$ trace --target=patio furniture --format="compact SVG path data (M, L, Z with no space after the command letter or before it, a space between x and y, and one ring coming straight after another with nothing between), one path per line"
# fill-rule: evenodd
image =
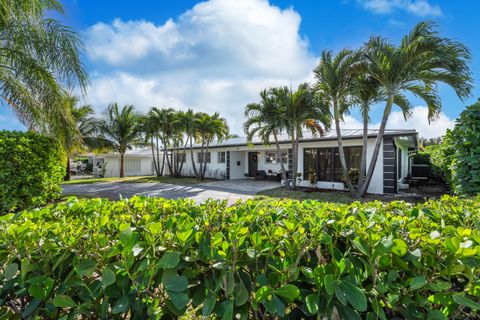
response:
M267 176L265 170L258 170L256 173L255 180L266 180Z

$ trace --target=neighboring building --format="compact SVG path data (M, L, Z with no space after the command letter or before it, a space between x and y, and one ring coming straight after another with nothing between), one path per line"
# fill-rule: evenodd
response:
M153 175L154 173L153 163L151 151L147 150L130 150L125 154L124 161L124 170L125 176L138 176ZM90 157L93 164L93 174L101 176L104 170L104 177L118 177L120 173L120 153L108 153L106 154L101 154Z
M247 143L246 138L233 138L222 142L210 145L207 155L202 156L199 145L193 145L194 159L198 170L200 162L205 160L207 163L206 178L223 179L265 178L276 180L281 171L275 145L265 146L261 140L255 137L251 143ZM415 130L386 130L368 193L378 194L391 193L396 193L406 177L411 173L410 155L417 149L417 134ZM342 171L339 158L335 131L329 131L323 137L313 136L308 133L300 140L298 160L299 186L310 186L308 179L308 173L310 168L317 172L317 186L321 188L345 190L342 180ZM151 151L147 150L128 151L125 156L125 176L154 174ZM360 165L362 148L362 129L344 129L342 132L348 168L359 169ZM120 154L103 154L95 157L94 162L104 161L106 165L105 176L119 176ZM280 136L281 154L290 177L292 177L292 161L291 142L288 136ZM369 130L367 158L367 169L372 156L378 130ZM188 149L182 171L182 176L193 176L192 160Z

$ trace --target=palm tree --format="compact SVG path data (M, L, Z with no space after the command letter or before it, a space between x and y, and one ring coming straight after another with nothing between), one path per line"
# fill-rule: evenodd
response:
M192 165L193 170L196 177L198 175L194 158L193 151L193 142L197 140L198 137L197 132L197 121L199 114L194 112L192 109L188 109L187 111L181 112L179 116L181 125L185 135L185 141L182 159L186 161L186 150L189 146ZM179 170L181 173L183 166L183 161L181 165Z
M394 104L403 104L396 97L403 97L404 92L409 92L423 100L427 104L429 121L435 120L441 109L441 103L436 87L438 83L444 83L452 87L460 99L464 99L470 95L472 87L472 80L468 65L471 56L467 47L460 43L447 38L440 37L430 22L421 22L415 26L411 32L403 38L398 47L378 37L372 37L367 43L364 50L366 63L358 65L355 71L367 74L378 82L385 94L386 105L384 110L371 161L366 174L365 181L360 190L359 196L363 196L367 190L373 174L389 116ZM403 107L408 108L409 104Z
M373 104L381 100L382 96L380 85L375 79L366 75L358 75L355 79L350 93L353 101L352 102L359 107L362 118L363 124L362 152L359 177L357 191L363 185L365 177L367 157L368 139L368 128L370 109Z
M106 146L120 153L120 177L124 177L124 156L128 148L132 150L132 146L141 144L141 130L140 117L135 112L135 107L132 105L126 105L120 110L117 103L111 103L108 107L105 113L105 118L100 121L99 125L99 129Z
M211 142L217 141L221 141L227 137L229 130L225 119L220 117L219 113L214 113L213 115L209 115L205 113L201 113L197 119L197 130L199 138L201 145L201 160L198 174L198 178L201 182L204 180L207 167L207 155L209 151L209 146Z
M144 136L144 140L146 144L150 145L152 153L153 164L155 172L158 177L162 176L163 172L163 167L161 167L160 162L159 137L155 121L155 119L151 117L148 113L147 115L141 118L141 122L142 132Z
M75 121L71 112L64 102L68 97L68 92L79 87L83 92L87 84L87 76L79 56L79 50L83 48L80 40L70 28L63 26L54 20L45 18L45 12L52 10L62 13L62 7L57 0L33 0L29 1L0 1L0 36L2 40L0 44L0 96L15 112L23 123L30 129L48 133L58 139L76 132Z
M254 136L259 136L265 145L270 145L270 139L272 136L276 146L277 156L280 162L282 178L286 183L287 177L285 168L281 154L278 136L280 134L284 131L285 127L284 111L280 108L280 104L276 103L274 92L274 90L270 89L268 90L263 90L260 94L261 99L259 103L250 103L245 108L245 115L247 119L244 124L244 130L247 135L247 141L251 142Z
M154 106L147 115L151 117L157 131L157 133L163 146L163 159L161 171L162 175L163 175L165 163L166 163L170 174L174 174L174 169L172 165L173 159L170 162L170 155L168 149L171 144L171 139L174 134L175 130L174 118L176 113L176 110L172 108L166 108L160 109Z
M354 78L351 70L352 66L358 61L358 53L347 49L343 49L334 57L331 51L323 51L320 63L314 71L317 81L316 88L324 104L328 105L333 111L333 116L335 125L340 161L342 168L342 172L344 179L351 194L354 195L355 191L348 172L343 144L343 139L341 133L340 123L343 119L343 115L347 112L352 103L349 100L349 91L353 83Z
M71 113L76 125L75 130L71 135L64 135L62 139L63 141L63 147L67 155L66 174L64 180L69 182L70 178L70 159L72 155L87 148L95 148L96 142L97 120L93 117L94 111L90 105L77 106L78 99L75 97L70 97L65 101Z
M322 136L326 129L330 128L331 116L328 107L322 103L314 93L311 87L306 82L299 85L296 91L291 90L286 87L274 88L273 93L277 102L282 110L285 121L285 129L290 137L292 145L292 184L291 188L295 191L297 178L298 162L298 149L299 141L303 136L303 129L307 129L314 135L318 133Z

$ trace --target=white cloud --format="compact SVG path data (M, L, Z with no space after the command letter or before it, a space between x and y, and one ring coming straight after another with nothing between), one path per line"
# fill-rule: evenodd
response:
M234 133L241 133L244 106L250 102L257 101L260 91L268 86L289 85L295 86L300 82L312 79L312 71L318 60L309 50L308 41L299 34L301 17L292 9L282 10L265 0L211 0L196 5L178 18L159 25L146 21L124 21L117 19L110 24L98 23L85 31L85 41L93 68L92 84L88 91L87 101L101 110L110 102L116 101L122 104L133 104L144 112L153 106L183 108L190 108L208 112L219 111L228 121Z
M438 5L429 3L429 0L357 0L360 5L366 9L379 14L386 14L398 9L403 10L407 12L415 15L424 17L427 16L442 16L443 14L441 9Z
M436 121L429 123L428 120L428 111L427 107L422 106L418 106L413 108L411 116L405 121L402 112L398 111L391 112L387 125L387 129L414 129L418 132L420 137L429 138L443 136L446 132L446 130L454 127L454 120L451 119L442 112L440 114ZM363 127L362 122L351 116L346 116L342 125L343 128L350 129L359 129ZM372 129L380 128L380 123L372 123L368 126Z

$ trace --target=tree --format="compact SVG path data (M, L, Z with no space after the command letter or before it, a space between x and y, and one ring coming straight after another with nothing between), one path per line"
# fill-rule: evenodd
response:
M180 173L183 166L183 161L186 161L186 152L187 146L189 147L191 160L192 164L192 168L194 172L196 178L198 174L193 153L193 142L197 141L198 137L197 126L197 121L200 115L199 113L195 113L191 108L186 111L181 113L179 117L180 117L180 122L184 132L185 136L185 143L182 158L182 164L180 168Z
M362 118L363 126L362 148L362 152L359 175L357 190L364 184L367 160L368 136L368 126L370 118L370 109L372 105L382 99L380 84L377 80L367 75L358 75L354 80L350 94L352 99L352 102L359 107Z
M280 162L282 178L287 183L287 177L285 168L281 154L278 136L280 134L284 131L285 125L284 110L282 110L279 103L277 103L273 88L268 90L263 90L260 94L260 103L250 103L245 108L245 115L247 119L244 124L244 130L247 135L247 141L251 142L254 136L259 136L265 145L270 145L271 137L273 137L277 152L277 157Z
M139 145L142 143L140 134L141 132L141 128L140 117L135 112L135 107L132 105L126 105L120 110L117 103L111 103L108 107L105 113L105 118L99 122L99 129L103 139L105 146L120 153L120 177L124 177L124 156L127 150L132 148L135 145Z
M69 109L76 125L75 130L71 135L63 135L63 148L67 155L66 174L64 180L69 182L70 178L70 158L76 153L84 150L88 148L92 149L97 146L96 136L97 130L97 120L93 117L94 111L90 105L77 106L78 100L76 97L69 97L65 102Z
M348 111L352 103L349 99L350 90L353 85L354 77L352 71L352 66L358 61L359 57L358 53L350 50L344 49L334 56L331 51L323 51L320 62L314 72L317 81L316 85L316 89L324 104L333 110L333 118L335 125L339 154L343 177L351 194L354 195L355 191L348 171L343 144L343 139L341 133L340 123L343 119L344 114Z
M430 22L422 22L416 25L408 35L404 36L399 46L394 45L379 37L372 37L366 44L364 49L365 63L356 66L356 72L364 73L378 81L385 95L386 102L371 161L366 174L365 181L360 190L359 195L363 196L368 188L375 168L388 119L394 104L402 105L404 115L408 114L411 108L409 103L403 103L397 98L402 97L407 102L404 93L409 92L426 102L428 110L428 116L430 121L434 120L439 114L441 107L441 103L436 87L439 82L444 83L453 88L459 98L463 99L469 96L472 88L472 81L468 65L471 56L469 50L462 44L447 38L440 37Z
M207 155L209 151L209 146L211 142L217 141L217 142L221 141L227 137L229 130L225 119L220 117L219 113L214 113L213 115L209 115L205 113L201 113L198 117L196 123L197 131L199 140L201 145L200 154L201 159L197 179L203 181L205 177L207 166Z
M175 126L174 119L176 115L176 110L172 108L165 108L161 109L153 107L148 114L148 115L152 120L156 129L160 140L163 147L163 159L162 163L161 174L163 175L165 162L166 163L170 174L174 175L174 170L172 153L169 153L169 147L171 144L171 140L176 131Z
M151 149L152 153L152 159L155 172L158 178L163 175L163 169L164 159L162 159L162 164L160 164L160 149L159 136L156 124L155 119L148 114L141 118L141 129L144 136L144 140L145 144L149 145Z
M81 42L77 36L70 28L63 26L57 21L45 18L45 11L50 10L62 13L62 7L57 0L39 0L23 1L7 0L0 2L0 36L2 40L0 44L0 96L15 112L23 123L30 129L47 133L56 138L60 139L67 135L71 137L76 131L76 125L72 114L65 102L69 91L75 88L85 89L87 82L87 76L79 56L79 52L82 48Z
M276 101L282 110L285 121L285 130L288 134L291 140L292 150L292 184L291 188L295 191L297 178L298 162L298 147L299 141L303 136L303 129L307 129L313 134L318 134L323 135L325 130L330 128L331 116L328 107L315 95L313 90L306 82L299 85L296 91L283 87L272 89Z

